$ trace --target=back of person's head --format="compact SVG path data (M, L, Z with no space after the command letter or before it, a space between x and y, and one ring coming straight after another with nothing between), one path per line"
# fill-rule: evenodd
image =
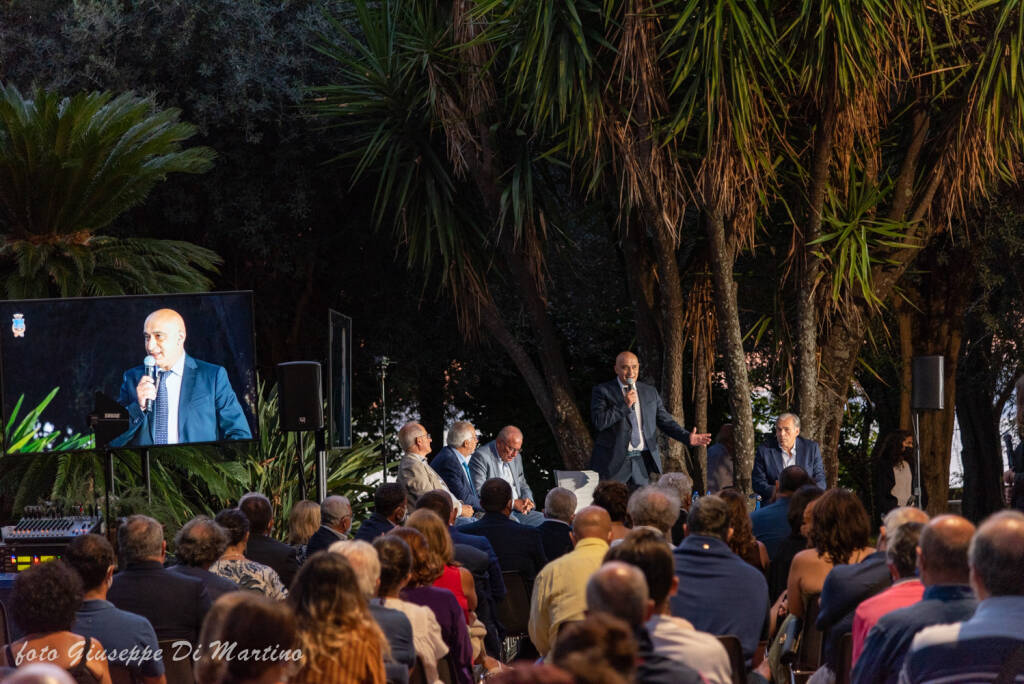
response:
M597 506L586 506L576 515L572 525L572 534L577 542L584 539L591 538L601 539L607 542L611 535L611 521L607 511Z
M795 492L802 487L808 485L813 484L813 481L805 470L801 467L797 465L792 465L783 469L779 478L779 494L784 495L789 495Z
M3 678L3 684L75 684L75 681L67 671L51 663L36 662L23 665Z
M374 493L374 511L380 515L386 517L390 516L401 506L406 502L406 493L404 487L398 482L384 483L378 486Z
M118 545L120 552L126 563L133 563L160 557L163 551L163 529L160 523L153 518L140 514L136 514L127 518L118 530Z
M927 513L918 508L906 506L893 509L886 514L883 521L887 538L891 536L899 527L907 523L913 522L925 524L929 521L929 517Z
M537 664L526 662L503 666L501 670L492 675L487 676L488 684L575 684L576 681L572 675L556 666L547 664Z
M854 552L868 545L870 536L870 521L866 511L858 496L849 490L838 488L828 490L815 502L812 510L809 542L817 550L820 557L827 556L834 565L846 564Z
M230 592L219 599L211 609L203 626L200 643L206 645L216 642L235 645L231 657L226 649L214 648L202 649L195 670L197 684L246 684L262 681L262 677L273 670L278 672L301 659L301 651L297 650L298 641L295 615L287 604L253 592ZM255 657L240 657L241 653L260 655ZM209 615L215 613L215 617L212 621Z
M360 590L358 579L348 559L339 554L321 550L308 558L298 570L287 599L299 618L300 629L305 630L341 623L350 626L368 614L366 595Z
M349 501L345 496L337 495L332 495L325 498L321 505L321 518L322 524L332 527L339 526L345 518L351 518L352 514L351 506Z
M16 575L10 604L13 620L24 634L46 633L70 630L84 593L82 580L77 573L62 561L50 561L32 566Z
M108 540L103 536L96 534L88 534L74 538L66 549L62 559L80 576L84 591L91 591L100 586L106 579L109 568L116 563L114 551Z
M430 553L436 557L435 562L443 566L453 564L453 546L446 523L433 511L424 509L418 509L409 516L406 525L420 531L426 541Z
M198 516L184 525L175 536L175 556L182 565L206 569L222 555L228 546L228 534L224 528L206 516Z
M623 620L634 629L643 623L647 616L649 595L646 581L640 569L632 565L617 561L610 561L604 563L590 578L586 586L586 594L587 608L591 613L600 612L606 613Z
M293 505L288 517L288 525L289 529L287 542L291 545L298 545L305 544L321 525L321 513L319 504L309 500L301 500Z
M422 494L416 501L415 508L419 510L423 509L433 511L446 525L451 521L451 517L453 510L453 505L451 495L447 492L443 490L432 490Z
M577 496L571 491L562 487L554 487L547 493L544 503L544 513L547 518L558 520L568 523L571 521L576 510L577 502Z
M411 570L412 564L412 553L409 546L404 539L398 536L386 534L375 539L373 545L378 555L380 566L380 580L379 593L383 596L391 594L405 582Z
M512 491L511 486L508 482L501 478L491 478L482 484L480 492L480 503L485 512L494 513L503 512L506 507L512 499Z
M965 518L955 515L940 515L930 521L922 530L919 542L922 578L930 584L969 584L968 549L976 527Z
M791 532L790 537L801 537L801 528L803 524L804 512L808 504L820 497L825 491L816 485L812 484L801 486L791 497L787 517Z
M250 524L248 518L238 508L229 508L221 511L215 516L215 521L226 533L228 537L228 546L235 546L243 542L250 531Z
M397 527L387 532L385 536L394 536L399 538L407 544L411 554L411 565L408 586L412 588L430 585L442 574L444 567L437 562L437 555L431 554L426 540L421 532L411 527Z
M269 532L273 522L273 508L271 502L265 495L255 492L251 492L242 496L239 500L238 508L250 521L250 533L254 535L263 535Z
M917 565L917 549L924 524L917 522L911 522L901 525L890 539L886 549L886 562L895 569L899 578L907 578L915 576Z
M738 490L731 488L724 488L717 494L729 507L729 523L732 533L727 542L732 550L741 557L746 558L751 554L756 553L757 541L754 536L751 519L747 507L748 498Z
M605 561L619 561L638 567L643 574L648 587L649 597L658 607L668 599L675 576L675 564L673 554L664 537L650 528L633 529L615 546L610 549L605 556Z
M637 646L632 628L623 621L604 612L589 614L585 620L568 624L561 630L551 653L552 663L571 674L576 684L623 684L633 681L637 658Z
M659 488L668 489L674 492L680 501L681 506L692 500L693 486L693 481L691 477L685 473L679 472L668 472L661 475L656 483Z
M728 504L717 495L701 497L693 503L686 522L687 535L712 536L726 542L729 535L730 521L730 513Z
M625 483L612 480L603 480L595 487L593 495L593 504L604 508L609 514L613 523L624 523L626 518L629 498L629 490Z
M969 547L969 563L973 581L981 599L981 589L989 596L1024 596L1024 553L1024 514L1017 511L1002 511L992 515L983 522L973 537Z
M657 528L667 535L678 518L680 513L680 501L673 490L652 486L645 486L635 491L628 501L627 512L633 526L649 526Z
M360 540L344 540L335 542L327 549L332 553L337 553L347 558L358 580L360 589L368 598L372 598L376 593L381 570L381 565L377 551L371 544Z

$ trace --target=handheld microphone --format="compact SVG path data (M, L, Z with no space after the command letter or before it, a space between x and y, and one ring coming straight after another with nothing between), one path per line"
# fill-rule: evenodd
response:
M146 375L153 379L154 383L156 382L157 374L155 358L151 355L147 355L144 359L143 363ZM145 403L145 411L148 412L152 411L153 405L153 399L147 399Z
M629 378L628 382L628 386L630 391L636 391L636 385L634 380Z

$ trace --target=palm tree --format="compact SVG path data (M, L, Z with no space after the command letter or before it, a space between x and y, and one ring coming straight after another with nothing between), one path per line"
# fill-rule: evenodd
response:
M178 109L157 109L151 100L128 94L115 96L106 92L80 93L67 98L38 89L28 99L10 84L0 87L0 269L6 298L97 295L209 289L208 273L215 270L221 259L209 250L184 242L100 234L124 211L144 201L153 187L170 173L202 173L212 167L213 151L204 147L184 148L182 143L194 134L196 128L178 120Z

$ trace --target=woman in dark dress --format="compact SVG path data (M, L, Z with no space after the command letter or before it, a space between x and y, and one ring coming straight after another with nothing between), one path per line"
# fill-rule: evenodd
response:
M889 511L899 507L913 504L913 492L916 481L914 470L914 440L911 432L904 430L895 430L880 438L872 456L873 472L873 488L876 519L882 520Z

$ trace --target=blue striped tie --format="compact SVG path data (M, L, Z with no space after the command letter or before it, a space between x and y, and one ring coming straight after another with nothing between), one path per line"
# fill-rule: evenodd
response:
M166 379L170 371L159 371L159 378L154 410L154 444L168 444L168 416L169 412L168 399L166 389Z

